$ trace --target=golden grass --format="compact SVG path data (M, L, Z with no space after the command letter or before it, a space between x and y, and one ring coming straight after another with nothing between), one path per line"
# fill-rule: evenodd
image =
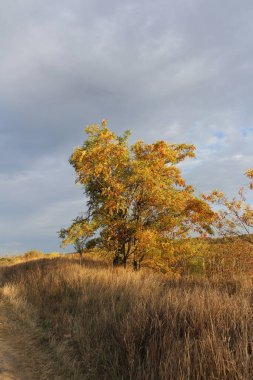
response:
M75 259L61 259L39 260L2 268L3 294L16 307L16 311L26 319L43 329L43 335L46 343L58 348L64 358L64 362L75 374L74 379L92 379L189 380L208 379L249 380L253 379L253 367L252 342L253 332L252 309L253 290L251 280L212 280L183 278L175 279L145 271L134 273L130 270L114 269L99 260L94 261L86 258L82 268Z
M40 251L35 250L31 250L21 255L5 255L4 257L0 257L0 267L5 266L12 265L25 262L32 260L36 260L44 258L47 259L57 258L58 257L65 256L67 255L56 252L44 253Z

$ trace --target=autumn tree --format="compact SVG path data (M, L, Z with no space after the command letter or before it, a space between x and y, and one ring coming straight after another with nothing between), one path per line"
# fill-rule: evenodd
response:
M253 169L249 169L245 174L250 181L249 185L246 187L241 187L238 192L238 195L230 198L220 191L216 190L212 191L210 194L202 195L203 199L213 205L219 206L213 225L218 236L225 237L237 237L253 245L253 209L246 197L247 188L253 191Z
M76 238L83 237L87 238L93 235L98 236L106 249L113 253L113 263L126 265L128 259L131 258L135 269L139 266L144 257L148 255L155 255L161 248L161 242L192 236L197 233L210 232L210 225L214 214L206 202L195 195L193 187L186 184L177 165L184 160L195 156L195 146L185 144L169 144L163 140L150 144L146 144L142 141L138 141L131 146L128 145L129 131L120 137L111 131L104 120L100 125L92 125L86 128L87 138L81 147L75 148L69 161L76 171L76 182L82 185L87 199L87 211L85 216L76 221L62 234L63 244L73 243Z
M95 229L94 223L88 223L88 222L85 218L81 217L77 217L69 228L62 228L58 233L63 242L63 246L65 246L69 244L73 245L76 251L80 256L80 264L82 264L82 261L83 255L85 251L88 240L94 235Z

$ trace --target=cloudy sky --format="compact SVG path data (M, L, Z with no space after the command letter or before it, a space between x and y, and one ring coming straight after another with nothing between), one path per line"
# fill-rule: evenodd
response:
M253 0L106 0L7 0L0 0L0 195L0 254L23 252L35 248L47 251L59 250L59 241L56 233L61 227L66 226L85 208L85 200L81 189L74 184L75 175L67 161L75 145L81 145L85 137L83 128L90 123L98 123L104 118L108 118L110 128L119 133L127 129L132 129L132 140L142 139L148 142L160 139L178 143L184 142L196 144L198 158L183 165L182 170L189 183L195 184L197 191L207 191L218 187L233 195L245 181L243 174L253 164Z

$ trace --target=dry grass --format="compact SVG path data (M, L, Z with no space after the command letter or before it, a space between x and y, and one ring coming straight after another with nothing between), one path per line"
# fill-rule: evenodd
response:
M26 262L32 260L37 260L41 258L49 259L58 258L56 257L66 256L66 254L62 254L57 252L46 253L39 251L35 250L31 250L21 255L15 255L17 256L11 255L5 255L4 257L0 257L0 267L3 266L7 266Z
M143 271L135 273L121 269L116 270L99 261L86 260L82 267L74 260L61 259L41 260L20 264L2 269L4 286L3 292L21 315L43 329L45 342L57 347L64 357L65 364L76 373L72 379L100 379L181 380L234 379L249 380L253 379L253 364L252 343L253 329L252 312L253 288L250 280L229 280L181 279L177 280L164 276Z

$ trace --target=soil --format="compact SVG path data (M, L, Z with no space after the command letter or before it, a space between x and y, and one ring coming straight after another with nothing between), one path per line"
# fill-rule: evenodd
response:
M2 298L0 293L0 380L40 380L49 378L55 380L66 379L64 373L60 373L59 369L51 356L46 343L41 342L39 338L29 327L24 325L17 315L12 311L12 307Z

